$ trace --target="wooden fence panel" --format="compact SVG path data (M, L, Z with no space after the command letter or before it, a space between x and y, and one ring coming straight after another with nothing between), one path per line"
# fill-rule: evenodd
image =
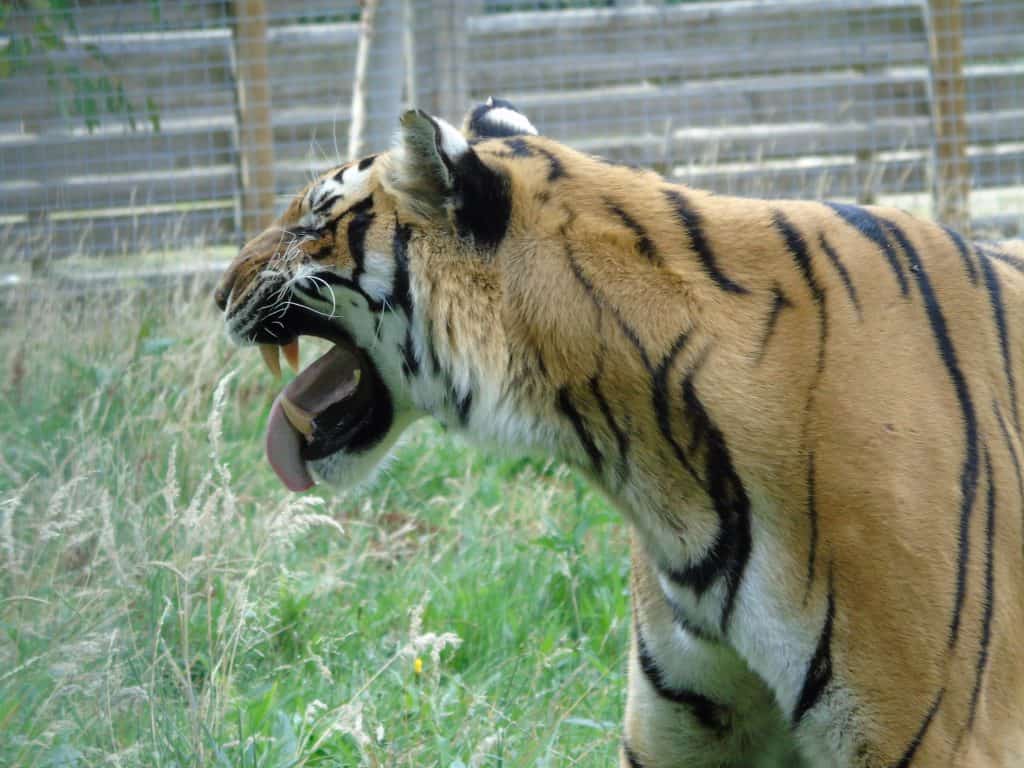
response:
M620 5L614 8L507 12L527 1L508 0L499 11L466 18L468 67L447 77L476 100L491 95L509 96L546 134L615 161L645 164L709 189L750 194L855 197L871 193L924 192L934 132L929 99L928 44L918 0L834 0ZM79 222L51 237L55 249L120 247L162 234L172 243L198 231L222 238L235 231L238 148L229 30L224 10L187 11L188 4L162 3L161 31L151 32L135 4L121 1L126 14L114 34L91 14L60 56L61 63L88 69L97 49L117 61L129 101L138 106L136 131L107 120L91 135L78 119L62 113L41 67L0 81L0 214L6 218L65 213ZM346 151L358 31L356 3L308 2L300 19L286 0L266 0L269 22L267 41L277 207L319 171L340 162ZM1024 186L1024 3L963 1L967 139L973 188ZM147 121L147 97L159 114L159 132ZM440 85L423 81L416 90L437 95ZM437 76L437 62L432 59L419 79ZM159 212L134 215L140 205L164 207ZM80 236L90 218L94 224L86 241ZM446 108L454 119L459 108L451 98ZM492 12L503 0L482 0ZM55 222L32 223L52 230ZM217 227L202 225L217 216Z

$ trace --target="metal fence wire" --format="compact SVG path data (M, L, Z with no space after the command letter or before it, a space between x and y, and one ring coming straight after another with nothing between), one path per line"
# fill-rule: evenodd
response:
M401 108L414 104L456 122L469 104L495 94L510 99L547 135L612 160L655 168L672 179L725 193L891 203L978 232L1019 234L1024 226L1024 2L1020 0L617 0L261 0L16 0L0 5L0 228L4 271L48 272L93 256L143 261L155 252L181 260L226 252L268 221L312 174L351 155L387 148Z

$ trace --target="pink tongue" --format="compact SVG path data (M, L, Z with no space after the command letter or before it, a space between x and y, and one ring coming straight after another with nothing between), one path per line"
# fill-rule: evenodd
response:
M303 436L288 422L281 404L282 395L278 395L272 406L266 432L266 454L271 466L282 482L289 490L297 492L308 490L314 482L300 453Z
M270 465L289 491L306 491L315 484L300 451L306 439L288 420L281 402L285 398L315 418L330 406L358 392L359 362L355 352L345 347L336 345L297 376L274 401L268 421L266 436L266 453Z

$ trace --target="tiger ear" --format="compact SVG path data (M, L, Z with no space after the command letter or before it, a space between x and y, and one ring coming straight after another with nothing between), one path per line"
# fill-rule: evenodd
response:
M463 122L463 133L471 139L506 138L527 135L538 136L538 131L528 118L509 101L501 98L489 97L486 101L472 108L466 115Z
M441 224L478 249L493 250L501 243L510 221L512 204L509 180L502 171L488 167L480 158L462 134L449 123L414 109L403 114L396 148L389 155L385 181L400 203L417 215Z
M391 183L422 214L433 217L451 206L457 183L457 166L472 150L464 136L449 123L417 109L407 111L401 116L399 132L391 166Z

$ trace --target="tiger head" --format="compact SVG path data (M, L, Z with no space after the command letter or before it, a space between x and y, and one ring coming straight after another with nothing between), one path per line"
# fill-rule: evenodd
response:
M331 169L303 188L276 222L244 246L217 286L216 301L224 311L229 338L241 345L259 344L271 368L277 368L279 348L292 358L303 334L331 341L330 350L299 373L273 403L267 431L267 457L287 488L305 490L315 478L343 488L369 477L407 426L424 414L493 442L549 446L551 435L542 416L520 402L523 388L539 364L533 342L558 331L550 309L538 314L525 306L546 290L544 268L526 277L523 269L537 254L537 211L550 201L549 179L562 171L553 143L538 137L533 125L506 101L492 99L469 112L462 130L416 109L403 114L393 150ZM554 216L548 236L554 239L564 221Z

